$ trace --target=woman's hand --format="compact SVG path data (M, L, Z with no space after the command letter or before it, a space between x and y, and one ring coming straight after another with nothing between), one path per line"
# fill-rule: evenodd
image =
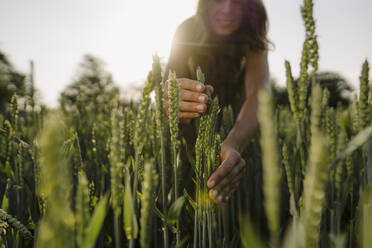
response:
M227 202L231 196L231 194L239 187L241 177L245 174L245 168L246 162L242 158L239 152L233 146L227 145L222 144L221 149L221 163L217 170L211 175L208 181L208 186L211 190L209 192L209 196L218 204L222 202Z
M206 104L209 97L203 92L206 90L213 92L213 87L209 85L205 85L198 81L193 80L184 78L180 78L176 80L179 84L180 92L179 117L181 122L188 123L192 120L190 119L198 117L206 111ZM164 108L165 112L168 117L169 111L168 109L169 105L168 98L168 81L166 81L163 88Z

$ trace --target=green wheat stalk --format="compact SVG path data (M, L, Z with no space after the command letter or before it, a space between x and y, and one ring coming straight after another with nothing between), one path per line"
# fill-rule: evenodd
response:
M180 95L179 97L180 92L179 85L176 79L176 75L174 72L170 72L168 78L169 82L168 87L169 111L169 123L171 138L172 155L173 155L172 162L173 160L174 184L174 199L177 200L178 198L178 161L177 156L178 158L179 143L178 139L179 131L179 117L178 119L179 111L179 107ZM176 244L178 245L180 243L179 222L177 219L176 224Z
M109 155L110 163L111 192L112 206L114 213L114 219L115 241L116 247L121 247L121 237L119 227L119 219L122 209L123 200L122 196L124 191L123 178L123 169L124 171L123 157L125 153L123 146L123 136L122 132L123 126L123 113L118 109L116 108L112 110L111 117L111 132L110 153Z
M20 234L26 239L33 239L32 233L28 230L28 228L24 225L16 218L10 215L2 209L0 207L0 225L1 227L3 223L7 223L10 226Z
M279 238L278 234L280 222L279 220L280 206L279 204L280 194L279 190L280 186L280 174L279 159L277 139L277 130L275 122L273 122L274 110L273 100L269 91L259 91L259 104L258 117L261 129L261 137L260 142L263 153L262 163L263 161L263 185L265 209L268 221L268 224L270 232L270 242L272 247L279 247Z
M304 247L316 247L319 238L321 218L326 199L325 188L328 178L327 169L328 158L326 141L321 132L319 126L321 111L321 107L320 103L321 99L321 89L319 85L316 85L313 90L311 120L311 143L309 155L309 162L304 181L303 204L303 210L300 217L304 227L303 236Z
M141 204L142 206L141 211L140 224L141 228L140 233L140 246L145 248L146 247L150 247L151 236L152 218L153 220L152 214L152 210L155 204L155 197L154 193L155 193L157 187L158 177L154 168L154 164L150 162L146 162L145 165L144 179L142 185L142 195Z
M286 75L286 81L288 94L288 98L290 103L290 107L292 112L297 120L299 120L300 119L298 109L298 100L299 102L298 95L298 91L296 81L294 81L291 70L291 66L289 62L287 61L285 61Z
M84 172L80 170L79 175L78 187L76 197L76 227L77 239L77 243L79 247L82 247L84 240L86 236L86 230L88 226L90 218L89 207L89 201L90 199L89 194L88 181Z
M290 207L290 211L292 215L293 216L297 215L297 205L296 207L297 201L297 191L295 191L295 186L293 171L291 167L289 162L288 149L286 144L284 143L282 147L282 163L284 166L285 171L286 173L288 188L290 195L290 203L291 203Z
M358 242L360 247L363 248L368 248L372 246L372 236L370 235L370 231L372 227L372 190L371 186L369 186L361 193L361 197L358 208L360 213L359 214L359 229Z
M363 129L367 127L370 122L371 119L370 114L368 101L369 87L369 64L367 60L363 63L362 70L360 77L360 90L358 106L359 106L359 119L360 127Z
M153 63L152 67L153 75L153 82L155 89L155 97L156 117L156 121L158 133L160 140L160 155L161 173L162 205L163 209L163 213L167 213L167 209L166 186L166 178L165 143L165 139L164 135L165 129L164 123L166 120L164 117L163 96L162 85L161 69L159 57L156 54L153 58ZM167 214L164 214L165 217L163 222L163 226L164 236L163 236L165 248L168 248L168 234L167 219Z
M358 133L360 129L359 118L359 104L357 99L356 96L354 100L351 104L350 112L352 117L352 129L354 134L356 134Z
M313 9L314 5L312 0L304 0L303 5L302 7L301 5L301 13L305 26L306 41L309 45L309 62L313 68L312 72L312 76L314 77L316 72L318 69L318 62L319 58L318 49L319 49L317 41L317 35L315 34L316 24L315 26L315 21L313 17Z
M326 123L326 119L328 107L329 97L330 99L330 93L328 89L326 87L323 91L321 107L322 109L322 117L321 124L323 128L326 128L327 124Z
M136 119L136 123L134 133L135 160L134 175L133 190L132 195L133 193L133 205L134 212L133 214L137 215L137 198L138 182L140 170L141 156L143 149L144 145L146 142L146 127L149 116L148 111L149 113L150 99L150 94L153 88L152 81L152 74L151 71L148 75L147 80L144 87L137 112ZM134 241L135 240L131 239L131 248L134 244Z
M120 126L123 117L121 111L114 109L111 115L111 131L112 135L110 145L110 152L109 156L111 167L110 165L111 182L112 204L115 216L119 216L121 213L122 199L122 195L124 190L122 182L123 176L123 171L124 165L121 159L122 151L121 144L122 140Z
M59 116L56 114L48 117L42 134L40 138L41 160L41 182L39 195L45 197L47 206L45 214L40 222L38 227L36 247L53 247L58 248L74 247L74 231L75 219L68 203L66 202L70 202L70 192L71 178L70 169L67 164L62 148L64 141L62 133L64 129Z
M331 160L335 158L336 156L336 134L337 136L336 129L336 114L333 108L327 108L325 114L326 131L327 131L329 141Z

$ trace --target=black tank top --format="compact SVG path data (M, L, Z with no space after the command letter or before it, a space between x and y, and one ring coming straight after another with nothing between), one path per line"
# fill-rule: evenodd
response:
M214 87L214 96L218 96L220 108L231 105L235 118L239 112L245 98L245 87L244 83L245 69L245 58L242 45L232 44L224 44L207 41L201 42L197 40L200 27L195 15L183 22L178 28L173 41L172 50L165 75L168 75L169 69L175 70L178 78L183 77L196 80L196 69L198 64L205 75L206 83ZM194 145L196 138L197 126L197 122L194 118L190 125L180 125L182 134L189 145Z

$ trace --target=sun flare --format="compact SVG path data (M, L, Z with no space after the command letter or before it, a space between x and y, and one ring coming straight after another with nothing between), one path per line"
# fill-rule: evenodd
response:
M146 1L146 5L143 1L129 1L125 10L123 28L125 31L120 38L123 42L123 55L127 58L123 61L122 68L128 68L125 72L128 83L137 81L145 78L147 73L151 69L152 55L156 53L160 56L161 60L165 63L167 61L171 47L172 39L178 25L184 20L194 14L196 2L188 0L178 1L162 0L160 1Z

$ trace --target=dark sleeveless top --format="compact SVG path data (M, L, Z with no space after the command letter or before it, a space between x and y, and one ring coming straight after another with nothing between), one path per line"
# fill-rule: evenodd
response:
M218 96L220 107L231 105L234 112L235 118L240 110L245 98L244 74L245 70L245 58L242 46L231 44L224 44L206 41L201 43L196 36L200 30L200 25L195 16L183 22L177 29L173 42L171 54L168 63L165 76L168 75L169 69L175 71L178 78L188 78L196 80L196 69L198 64L205 75L206 83L214 87L214 95ZM194 144L196 137L196 124L193 118L191 125L181 125L181 130L188 143Z

